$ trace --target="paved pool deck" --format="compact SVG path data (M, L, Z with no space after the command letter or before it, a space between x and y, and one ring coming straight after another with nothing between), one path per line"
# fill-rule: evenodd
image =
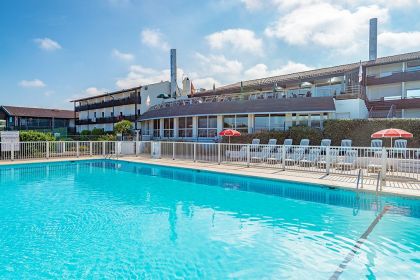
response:
M124 161L158 165L182 168L205 171L217 172L221 173L273 179L327 186L346 189L355 190L357 178L353 176L340 175L336 174L327 175L324 173L297 171L288 170L284 171L278 168L260 167L253 166L249 167L232 164L222 164L203 162L195 162L184 160L160 159L151 159L150 157L138 156L125 156L118 159ZM403 196L420 198L420 182L387 181L381 193ZM94 157L64 158L22 160L8 161L1 161L0 166L3 165L27 163L57 162L64 161L72 161L92 159L103 159L103 156L92 156ZM376 192L376 180L369 178L365 178L363 184L363 191L372 192Z

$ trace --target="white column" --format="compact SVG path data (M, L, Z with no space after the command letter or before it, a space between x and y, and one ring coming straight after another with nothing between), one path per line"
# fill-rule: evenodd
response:
M253 133L254 131L254 114L248 114L248 133Z
M290 113L286 113L285 116L285 128L288 129L292 126L292 114Z
M160 130L159 135L162 139L164 136L164 120L162 117L160 120Z
M218 135L222 130L223 132L223 117L222 115L218 115L217 118L217 131Z
M193 124L192 132L192 136L193 138L197 138L198 136L198 118L197 116L193 116L192 119L192 126Z
M178 134L179 130L179 119L180 118L176 117L174 119L174 138L178 138L179 132Z

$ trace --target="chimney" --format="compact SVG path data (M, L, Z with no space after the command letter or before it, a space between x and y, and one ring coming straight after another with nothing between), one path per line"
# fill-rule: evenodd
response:
M377 58L377 18L371 18L369 22L369 60L376 60Z
M172 98L176 98L177 96L178 87L177 84L177 73L176 54L176 49L171 49L170 52L170 63L171 75L170 94Z

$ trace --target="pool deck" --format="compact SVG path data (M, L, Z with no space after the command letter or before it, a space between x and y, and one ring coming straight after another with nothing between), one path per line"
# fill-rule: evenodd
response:
M286 171L277 168L261 167L249 167L231 164L222 164L203 162L196 162L179 160L165 159L152 159L149 157L135 156L125 156L118 159L125 161L150 164L207 171L264 178L320 185L355 190L357 178L353 176L339 175L335 174L327 175L324 173L297 171L286 170ZM416 182L409 182L387 181L381 193L420 198L420 183ZM103 159L102 155L97 157L61 158L47 159L20 160L12 161L1 161L0 166L3 165L29 163L58 162L63 161L71 161L93 159ZM376 192L376 181L365 177L362 191L372 192Z

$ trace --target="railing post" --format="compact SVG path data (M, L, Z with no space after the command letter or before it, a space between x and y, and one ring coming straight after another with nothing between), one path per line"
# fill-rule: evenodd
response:
M91 140L89 143L89 153L91 157L93 155L92 142Z
M196 142L194 142L193 147L193 160L195 163L196 159Z
M250 146L248 143L247 148L247 167L251 166L250 165Z
M49 159L50 155L50 145L49 141L46 141L46 158Z
M327 148L326 146L326 174L328 175L330 174L331 158L331 150L329 145Z
M282 147L282 167L284 172L286 169L285 158L286 160L286 147L284 144Z
M102 143L102 154L105 158L106 152L106 143L104 140Z
M173 152L172 159L175 160L176 151L175 150L176 146L174 141L173 143L173 148L172 146Z
M219 166L221 163L221 144L219 143L217 144L218 150L218 160L217 158L218 162Z
M135 153L136 157L139 155L140 151L140 141L135 141Z
M11 152L11 161L14 161L14 151L15 145L12 141L11 146L11 150L10 148Z
M78 140L76 143L76 155L78 159L80 155L80 143Z
M386 179L387 160L387 151L385 147L382 148L381 167L381 189Z

